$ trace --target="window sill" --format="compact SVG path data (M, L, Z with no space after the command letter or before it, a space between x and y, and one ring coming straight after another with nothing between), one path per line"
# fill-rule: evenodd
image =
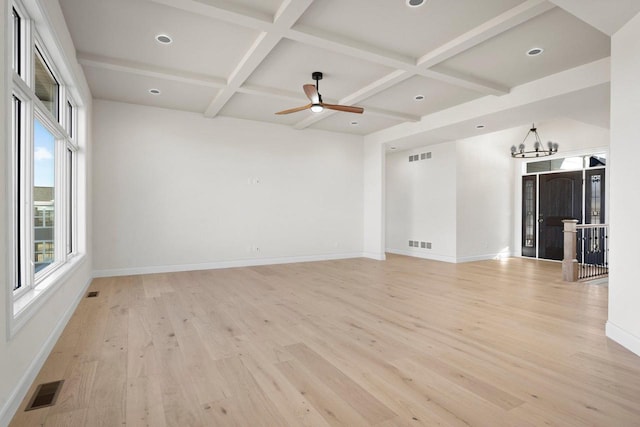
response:
M9 320L10 329L8 337L12 338L42 306L51 295L67 280L73 275L84 262L87 257L83 254L78 254L63 265L54 271L35 287L24 293L14 300L12 314Z

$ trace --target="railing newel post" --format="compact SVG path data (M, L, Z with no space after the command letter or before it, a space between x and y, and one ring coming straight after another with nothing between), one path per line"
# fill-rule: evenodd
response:
M571 219L569 220L563 220L564 226L564 252L562 265L563 281L576 282L578 279L578 274L577 247L577 227L578 220Z

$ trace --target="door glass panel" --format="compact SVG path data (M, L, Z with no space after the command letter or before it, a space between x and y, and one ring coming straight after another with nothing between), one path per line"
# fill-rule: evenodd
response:
M531 179L525 182L525 192L524 196L525 200L525 234L524 245L527 247L534 247L535 241L535 200L534 183Z
M590 187L590 193L589 208L588 212L589 218L588 223L593 224L600 224L602 219L601 216L601 175L592 175L588 184Z

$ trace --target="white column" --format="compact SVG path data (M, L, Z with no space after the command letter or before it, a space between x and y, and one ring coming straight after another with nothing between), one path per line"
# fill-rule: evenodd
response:
M363 180L364 184L363 217L363 256L369 258L380 260L385 260L385 158L384 145L377 142L368 141L365 137L363 163L364 175Z
M638 213L640 209L640 200L637 196L640 179L640 169L638 165L640 158L640 128L638 124L638 116L640 108L640 21L640 13L612 36L611 120L610 168L610 228L609 315L606 327L606 335L640 356L640 288L636 266L640 259L640 245L638 245Z

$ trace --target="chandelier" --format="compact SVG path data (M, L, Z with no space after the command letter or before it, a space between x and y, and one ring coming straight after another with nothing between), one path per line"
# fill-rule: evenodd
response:
M547 144L547 149L544 148L534 123L531 128L528 132L523 141L517 148L514 144L511 148L511 156L514 158L530 158L550 156L557 153L558 149L558 144L550 141ZM535 139L533 150L527 150L525 144L526 141L532 133Z

